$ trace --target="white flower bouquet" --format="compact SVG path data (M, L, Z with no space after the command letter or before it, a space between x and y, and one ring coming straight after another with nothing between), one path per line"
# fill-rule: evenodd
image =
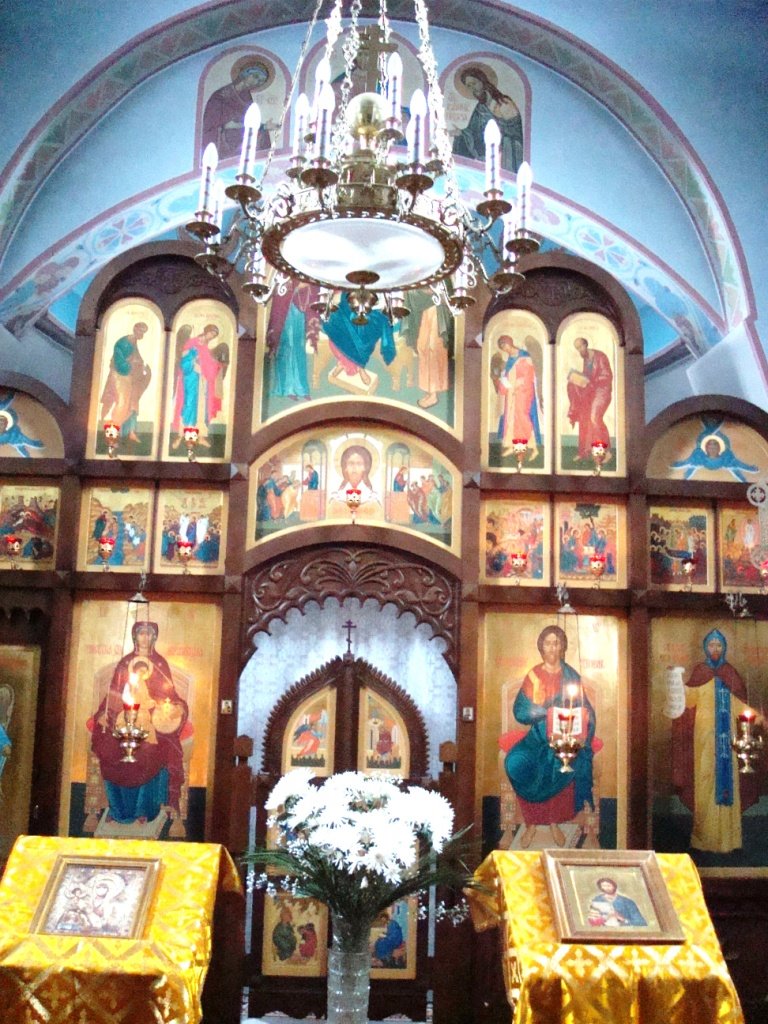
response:
M374 920L396 901L438 885L460 890L472 885L471 873L460 855L462 833L452 835L454 813L446 798L417 786L404 786L399 780L348 772L330 776L321 786L315 783L310 769L295 769L282 778L267 799L268 826L279 834L275 848L254 850L245 857L246 862L269 865L286 877L283 884L295 896L315 898L328 905L339 941L354 944L366 937ZM269 885L268 875L262 875L258 883Z

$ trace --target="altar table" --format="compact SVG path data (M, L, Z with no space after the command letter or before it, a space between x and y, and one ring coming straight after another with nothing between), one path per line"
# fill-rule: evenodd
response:
M210 959L213 912L217 891L240 891L241 882L229 854L220 845L195 843L20 836L13 847L0 888L0 1014L3 1024L159 1024L198 1024L202 1017L201 994ZM135 939L74 935L30 933L30 926L57 857L61 854L78 857L159 858L161 865L143 936Z
M513 1024L702 1024L743 1024L744 1017L708 913L696 868L688 855L656 854L660 869L685 935L685 942L677 945L640 945L560 943L556 932L541 853L496 851L487 857L474 874L485 890L470 890L470 908L476 930L502 927L502 961L507 997L514 1009Z

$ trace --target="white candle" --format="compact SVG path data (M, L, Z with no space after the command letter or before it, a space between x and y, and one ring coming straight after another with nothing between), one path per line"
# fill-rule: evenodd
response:
M199 212L210 212L210 206L212 191L218 159L218 155L216 147L214 143L209 143L206 147L203 154L202 169L198 207Z
M246 175L252 177L259 129L261 124L261 116L258 104L254 102L247 108L244 119L244 128L239 169L237 174L241 176Z
M518 205L518 224L521 231L525 231L530 219L530 196L532 184L532 171L530 165L524 161L520 166L517 173Z
M485 152L485 191L494 191L499 190L499 154L501 139L501 135L498 124L492 119L487 122L484 132Z
M502 221L503 225L502 247L502 251L505 255L505 259L510 255L506 245L514 239L516 230L516 212L514 209L504 216Z
M323 89L323 86L330 83L331 71L330 62L327 57L323 57L318 64L315 73L315 78L314 91L310 117L311 123L316 125L319 115L319 111L320 95Z
M403 66L401 57L397 52L393 52L390 56L387 63L387 95L389 110L389 117L394 120L400 120L401 114L401 105L402 83Z
M421 89L416 89L411 97L410 108L410 119L406 135L409 149L409 163L420 164L424 150L425 122L427 107L426 97Z
M297 100L295 108L295 118L293 138L292 153L294 157L301 156L303 150L305 137L307 133L307 126L310 112L308 96L304 93L301 93Z
M213 212L212 221L221 231L223 224L223 216L226 199L225 194L225 185L223 179L219 179L214 183L213 194Z
M330 150L330 146L333 111L335 107L335 97L330 84L326 81L321 90L318 99L318 119L316 132L315 155L317 159L327 158Z

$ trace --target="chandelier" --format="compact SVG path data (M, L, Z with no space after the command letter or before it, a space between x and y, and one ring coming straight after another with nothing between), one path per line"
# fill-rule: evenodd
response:
M404 291L430 287L435 302L446 301L455 313L475 302L472 292L481 278L495 294L508 292L524 280L516 265L520 256L536 252L540 243L529 231L532 176L527 162L517 172L517 205L505 200L501 180L501 132L493 119L485 127L485 187L482 200L471 210L460 196L424 0L413 0L420 41L418 53L428 90L416 89L409 101L407 126L402 119L403 62L392 39L385 0L381 0L377 25L360 28L361 0L352 0L347 29L342 28L344 0L335 0L328 19L324 55L315 68L313 99L302 93L294 103L291 158L286 178L266 197L263 186L293 98L323 0L317 1L259 182L255 176L257 138L261 119L256 102L246 112L239 168L233 185L216 179L218 154L212 142L204 151L197 213L186 229L206 246L196 259L205 269L224 280L236 268L243 276L242 289L263 305L278 286L283 294L289 281L300 280L320 287L314 309L329 316L339 292L346 293L355 324L366 324L368 313L379 303L391 321L407 315ZM340 39L343 64L338 100L331 83L331 62ZM228 199L237 204L231 226L224 232L224 214ZM353 76L364 76L363 91L353 92Z

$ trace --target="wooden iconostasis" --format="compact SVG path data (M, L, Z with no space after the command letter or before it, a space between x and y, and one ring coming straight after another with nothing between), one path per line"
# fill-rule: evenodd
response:
M69 405L30 379L0 375L0 801L0 857L22 832L220 841L238 852L246 841L250 798L235 784L235 737L251 737L257 813L267 784L293 765L402 771L404 778L430 778L454 799L459 824L473 823L480 851L543 847L644 848L690 853L705 877L716 919L748 965L734 920L768 873L768 797L765 762L747 786L736 778L724 825L703 738L713 713L707 690L718 670L727 673L732 712L751 707L762 719L768 705L768 602L758 566L768 554L760 484L768 473L768 415L746 403L701 397L674 404L646 425L643 404L643 341L636 309L614 280L583 261L556 252L529 257L523 288L499 299L480 293L475 307L455 319L424 295L409 296L410 315L394 325L374 310L363 346L345 351L340 332L313 313L304 284L257 310L248 297L199 271L184 243L146 246L97 275L82 303ZM552 655L566 665L589 712L588 763L576 791L524 793L518 775L521 695L535 703L540 669ZM326 922L320 909L261 904L252 936L253 1011L320 1012ZM432 989L441 1012L492 1018L479 993L483 973L460 950L469 933L437 936L453 967L451 986L434 971L425 934L406 905L397 909L403 954L375 964L374 1004L415 1015ZM126 776L112 733L126 684L134 688L149 737L141 762ZM289 916L323 938L282 952L270 937ZM356 704L341 708L327 671L335 662L355 679ZM746 1007L761 997L757 981L735 969ZM103 423L116 423L112 454ZM353 522L347 491L359 493Z

